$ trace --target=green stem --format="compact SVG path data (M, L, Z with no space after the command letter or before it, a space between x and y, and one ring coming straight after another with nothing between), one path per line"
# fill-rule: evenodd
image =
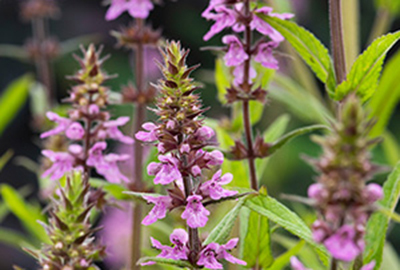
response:
M343 2L343 24L344 38L346 57L347 69L349 70L354 62L358 56L360 52L360 33L359 29L360 23L359 0L347 0Z

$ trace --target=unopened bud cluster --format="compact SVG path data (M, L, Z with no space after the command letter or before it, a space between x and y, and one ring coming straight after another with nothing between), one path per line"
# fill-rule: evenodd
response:
M341 109L341 121L333 125L333 133L325 137L315 137L314 140L322 146L324 153L319 160L311 161L312 165L321 173L316 184L311 185L308 190L308 195L314 201L319 213L319 218L313 225L313 234L316 241L324 244L334 258L344 261L352 261L363 252L365 244L364 242L365 228L368 219L374 210L374 203L383 197L382 187L374 183L366 184L377 171L379 167L371 163L370 156L368 148L379 141L368 139L368 133L372 125L372 121L366 121L366 115L363 110L359 99L354 96L348 96Z

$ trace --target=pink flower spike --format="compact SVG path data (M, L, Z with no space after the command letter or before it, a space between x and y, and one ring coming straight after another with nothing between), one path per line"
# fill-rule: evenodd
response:
M221 185L224 185L229 183L232 181L233 175L229 173L226 174L221 177L222 171L223 170L219 170L219 171L215 173L211 180L210 180L206 182L201 185L200 189L205 195L209 195L213 200L217 200L235 195L239 192L236 191L232 191L223 189Z
M157 135L157 126L154 124L150 122L149 122L142 124L143 129L144 129L149 132L147 132L141 131L137 132L135 136L137 140L140 140L146 142L153 142L158 140Z
M215 6L212 8L207 8L203 13L202 16L206 18L208 20L214 20L215 22L207 33L203 36L204 41L208 41L210 39L215 35L219 33L226 28L231 27L236 23L236 18L235 13L234 11L223 6ZM214 9L216 13L211 13L211 9Z
M298 258L294 256L290 258L290 260L291 266L293 270L311 270L307 268L297 259Z
M82 139L85 133L85 131L81 124L77 122L73 122L67 129L65 134L66 134L67 137L72 140L78 140Z
M144 199L149 203L155 204L155 205L146 217L143 219L142 224L147 226L155 222L159 219L161 219L165 218L168 208L171 207L172 199L168 196L152 197L154 196L143 196Z
M273 49L277 47L279 44L275 42L270 42L266 43L261 43L258 47L257 53L254 59L256 61L262 64L264 67L277 70L279 68L278 66L278 62L273 55Z
M161 164L155 163L150 163L148 167L149 176L150 175L155 175L154 183L159 184L166 185L178 180L182 179L182 176L177 165L178 165L179 161L176 158L169 155L164 156L160 154L159 159L161 162Z
M70 172L74 169L75 159L75 157L68 153L62 152L54 152L50 150L43 150L42 153L45 157L49 158L53 163L51 167L43 173L42 177L45 177L50 176L51 181L52 180L57 180L61 178L65 173Z
M249 57L245 51L242 42L234 35L227 35L223 37L222 42L227 45L228 45L228 52L225 54L224 59L227 66L238 66L245 62Z
M334 258L347 262L352 261L363 251L359 247L355 242L355 235L356 233L353 227L349 225L344 225L334 234L324 241L325 246Z
M236 247L239 240L238 238L235 238L230 240L224 245L221 245L218 251L217 258L218 259L224 259L228 261L233 264L246 265L248 264L246 262L235 257L226 251L229 251Z
M189 227L194 228L204 227L208 221L208 217L211 213L202 205L201 200L203 199L202 196L196 195L192 195L187 198L187 204L185 210L181 215L182 219L186 219Z
M173 245L172 247L170 246L165 246L163 245L158 241L151 237L151 242L153 247L162 251L161 252L157 257L178 260L187 260L188 256L189 250L187 246L188 236L185 230L181 229L175 229L170 236L170 240Z
M377 262L373 261L368 264L363 266L360 270L373 270L376 264L376 263Z
M130 118L128 117L119 117L118 119L106 122L102 125L106 128L106 132L109 138L120 141L121 142L127 144L133 144L134 140L130 137L129 136L125 136L117 127L122 126L129 122Z
M197 263L197 265L204 266L205 268L214 269L223 269L223 265L217 261L217 253L220 248L221 247L217 244L215 243L211 243L205 247L200 253L199 259Z
M56 135L65 131L66 131L72 122L71 120L67 118L61 117L57 114L53 112L47 112L46 115L49 120L54 122L58 125L55 128L41 134L40 137L41 139L51 136Z

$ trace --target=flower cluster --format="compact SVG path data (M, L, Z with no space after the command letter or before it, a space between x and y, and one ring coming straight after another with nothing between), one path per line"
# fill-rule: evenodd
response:
M197 234L197 228L206 226L210 213L203 205L208 202L234 196L237 192L224 189L222 186L228 183L233 179L231 174L222 175L221 171L217 171L211 179L204 181L202 176L205 169L209 170L223 163L223 154L216 150L209 152L204 150L205 146L210 146L215 133L212 129L203 125L202 115L203 111L198 95L193 92L198 88L189 76L195 67L187 68L185 61L189 51L182 50L179 43L172 42L167 45L164 54L165 64L162 70L165 79L161 80L158 85L160 95L157 99L155 112L159 117L159 121L155 123L145 123L142 128L146 129L135 134L137 139L146 142L156 144L159 154L159 162L154 162L148 165L148 173L155 176L153 183L172 186L168 191L168 196L159 196L149 195L143 196L148 202L155 205L149 214L143 219L143 224L148 225L166 216L167 211L180 207L184 207L181 217L186 220L189 232L189 240L186 232L182 230L176 230L171 236L171 241L175 246L171 248L163 246L157 241L152 239L153 246L163 251L159 257L181 260L187 260L194 265L203 266L213 269L222 269L222 265L217 261L223 258L233 263L246 264L242 261L234 258L226 252L236 246L237 240L232 240L225 245L219 245L215 243L204 246L200 243L193 243L193 234Z
M93 209L104 194L99 190L95 191L91 190L88 182L75 175L74 177L68 178L64 184L57 191L51 206L49 224L42 223L50 240L50 244L44 244L40 251L27 250L37 258L42 269L50 270L69 269L77 269L84 270L97 269L93 262L105 256L105 247L96 242L94 235L100 228L91 228L90 220L90 216Z
M366 116L362 109L360 102L355 96L349 96L341 109L341 121L333 125L333 133L325 138L316 137L315 141L323 147L324 153L320 159L311 161L314 167L321 173L317 182L309 187L308 195L314 202L319 213L319 217L312 226L314 239L319 243L323 243L334 258L343 261L352 261L363 252L365 244L364 239L366 222L374 210L374 203L383 197L382 187L374 183L366 184L380 167L371 163L368 148L379 141L367 138L368 132L372 125L371 121L365 121Z
M120 16L122 13L127 12L133 17L135 18L144 19L148 17L150 12L154 7L154 6L151 0L112 0L109 8L106 15L106 20L113 20Z
M129 121L129 117L121 117L115 120L110 120L110 113L100 110L108 104L108 88L102 85L110 77L100 68L105 59L100 59L100 50L96 51L95 46L91 45L87 50L82 49L84 55L83 59L77 58L82 68L71 78L80 84L73 87L67 100L72 103L73 108L68 113L68 118L62 117L53 112L47 112L48 119L56 123L56 127L41 134L41 139L60 134L64 134L72 142L69 146L67 152L57 152L50 150L43 150L42 154L52 161L52 165L44 172L43 177L49 177L53 180L60 179L64 174L73 170L80 170L89 173L90 168L95 168L97 172L111 182L129 181L118 169L117 162L128 159L128 155L106 154L103 153L107 147L106 139L114 139L126 144L133 144L133 139L123 134L118 128L124 125Z
M245 62L250 61L253 56L254 61L261 63L264 67L272 69L278 69L278 62L273 55L273 51L284 40L283 36L266 22L256 15L260 14L265 16L276 17L282 19L289 19L294 16L288 13L282 14L273 13L273 9L265 6L249 10L244 0L211 0L209 5L202 15L205 19L214 21L214 23L209 31L204 35L204 40L207 41L217 34L227 28L231 28L236 33L255 31L264 36L252 47L252 44L247 44L252 41L245 37L243 41L237 34L232 34L226 35L222 38L222 42L226 45L226 53L224 59L227 66L235 68L233 73L235 76L234 84L239 85L246 83L251 84L251 80L256 77L256 70L250 66L245 67ZM244 82L244 75L247 71L248 82ZM267 41L264 37L268 37Z

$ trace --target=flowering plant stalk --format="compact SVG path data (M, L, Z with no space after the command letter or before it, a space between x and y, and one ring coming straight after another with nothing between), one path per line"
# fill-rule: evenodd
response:
M198 95L194 93L198 87L189 76L196 67L186 67L186 58L189 51L182 50L180 44L175 42L169 42L163 53L164 65L160 67L165 78L158 83L160 95L157 99L155 112L159 117L158 123L144 123L143 128L147 131L141 131L136 134L136 138L142 141L156 143L159 155L159 163L154 162L149 164L148 169L149 175L155 175L154 184L171 185L168 189L168 196L157 196L150 194L140 194L147 202L155 205L143 221L143 225L149 225L166 216L167 212L177 208L185 208L180 217L187 222L187 231L178 228L172 233L170 239L174 247L164 246L152 237L152 246L163 251L156 257L167 259L180 260L186 263L193 270L204 266L211 269L222 269L222 265L218 260L225 259L232 263L245 264L245 263L226 252L236 246L238 239L233 239L223 245L215 243L203 245L197 229L206 226L210 213L204 206L222 199L236 198L237 191L226 190L222 186L232 181L232 174L221 175L221 171L217 171L209 181L202 177L204 170L210 170L223 163L223 154L217 150L207 152L204 148L213 144L211 140L215 135L212 129L203 125L203 109ZM155 264L154 259L146 259L141 265Z

